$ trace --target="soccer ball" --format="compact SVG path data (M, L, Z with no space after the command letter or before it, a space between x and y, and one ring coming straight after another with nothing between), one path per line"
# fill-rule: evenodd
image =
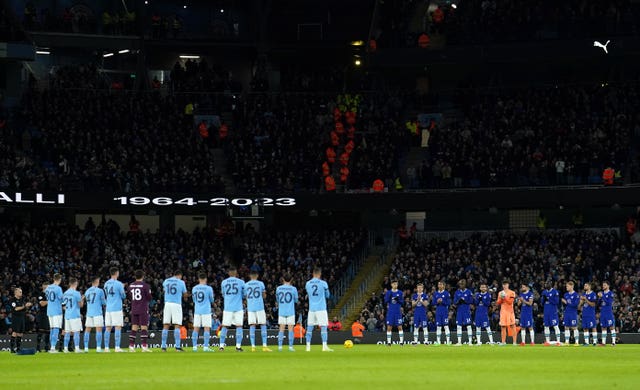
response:
M352 348L354 344L353 343L351 340L346 340L344 343L344 347L348 349Z
M149 337L154 338L155 336L155 332L154 334L153 332L149 334Z
M499 293L500 297L504 299L506 297L506 293L504 291Z

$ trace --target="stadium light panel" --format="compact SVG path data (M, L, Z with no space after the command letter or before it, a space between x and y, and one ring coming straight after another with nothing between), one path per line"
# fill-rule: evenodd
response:
M110 52L112 53L107 53L103 54L103 58L105 58L110 57L114 55L114 53Z
M350 42L351 46L357 46L355 47L362 46L364 45L364 42L361 40L356 40L354 41Z
M198 55L180 55L179 58L184 59L198 59L201 57Z
M36 54L45 55L49 55L50 53L50 51L44 50L38 50L37 49Z
M129 52L129 49L124 49L117 52L120 54L124 54Z

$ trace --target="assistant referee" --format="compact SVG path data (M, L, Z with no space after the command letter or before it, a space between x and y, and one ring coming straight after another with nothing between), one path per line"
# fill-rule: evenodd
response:
M22 289L17 287L14 291L14 296L10 301L12 316L12 331L10 343L11 353L15 353L19 351L21 347L22 336L25 330L26 314L26 310L33 305L29 302L25 303L22 294Z

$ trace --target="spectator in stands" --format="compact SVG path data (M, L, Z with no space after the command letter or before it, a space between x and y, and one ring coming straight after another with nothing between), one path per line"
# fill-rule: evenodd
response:
M330 331L338 331L342 330L342 324L339 320L337 316L332 319L334 320L329 321L329 325L328 327Z

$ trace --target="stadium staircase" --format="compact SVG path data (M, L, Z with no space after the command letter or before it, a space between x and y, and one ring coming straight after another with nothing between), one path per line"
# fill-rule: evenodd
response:
M381 245L373 247L365 262L349 287L330 313L330 318L337 317L341 320L345 328L353 322L359 315L362 308L369 298L372 293L376 293L378 288L389 271L393 258L392 254L386 253L386 247Z
M235 184L231 176L227 170L227 159L224 152L222 148L216 148L212 149L212 153L216 172L220 175L224 184L225 188L225 193L232 194L236 192Z

